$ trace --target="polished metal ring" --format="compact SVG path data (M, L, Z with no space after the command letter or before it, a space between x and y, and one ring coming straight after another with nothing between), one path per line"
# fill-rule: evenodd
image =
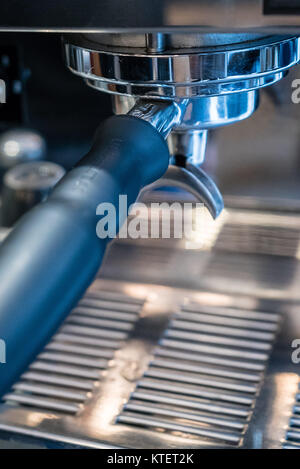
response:
M288 69L300 61L300 39L296 37L266 37L262 39L228 46L209 47L196 49L167 51L157 54L149 53L144 49L120 52L106 50L95 50L95 43L80 45L71 43L67 36L65 46L66 64L72 72L86 79L88 84L97 89L108 93L147 98L186 98L210 96L218 96L226 94L255 90L272 84L280 80Z
M235 123L248 118L255 112L259 104L259 90L249 91L249 92L229 94L209 97L207 96L195 99L189 99L187 106L179 124L174 126L177 131L184 132L194 130L201 130L214 128ZM130 110L136 104L138 99L131 96L115 95L113 101L114 114L127 114Z

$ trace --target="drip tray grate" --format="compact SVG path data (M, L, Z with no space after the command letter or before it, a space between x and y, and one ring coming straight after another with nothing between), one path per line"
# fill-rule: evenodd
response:
M190 302L172 317L169 326L164 333L153 359L117 419L118 423L127 424L193 435L231 445L239 445L246 430L262 382L265 369L280 322L280 315L276 314L221 307L214 307Z
M188 290L170 287L97 279L84 297L74 309L50 342L15 384L0 407L0 430L32 436L44 441L48 440L85 447L166 448L222 448L243 446L247 429L253 419L253 414L273 345L281 325L281 307L278 302L276 307L259 298Z
M61 328L51 341L14 386L11 392L4 396L5 401L42 409L48 409L71 414L76 414L91 394L95 386L99 385L103 373L110 365L116 352L122 345L134 327L139 314L143 306L143 300L138 300L121 294L98 291L100 292L87 293L71 313Z

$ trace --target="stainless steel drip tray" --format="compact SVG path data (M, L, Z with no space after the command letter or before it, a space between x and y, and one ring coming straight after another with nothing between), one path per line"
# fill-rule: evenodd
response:
M264 434L264 447L273 446L280 447L297 387L296 369L287 371L285 363L290 363L289 349L284 349L285 364L282 371L277 367L270 395L265 396L261 391L266 371L274 343L281 344L276 337L288 317L286 313L296 307L282 302L272 303L272 307L254 296L241 296L97 279L51 341L5 397L0 409L0 430L53 442L84 447L157 448L216 448L249 446L254 448L257 444L256 432L259 428ZM261 423L254 410L260 407L262 397L272 409ZM275 439L269 435L272 426L278 435Z
M0 430L7 435L22 435L59 446L141 448L262 448L299 447L299 424L298 387L300 367L292 362L292 340L300 338L300 263L300 215L296 213L236 209L227 210L217 224L205 222L204 239L196 239L192 244L183 240L117 240L112 246L98 278L93 284L53 338L7 395L0 407Z

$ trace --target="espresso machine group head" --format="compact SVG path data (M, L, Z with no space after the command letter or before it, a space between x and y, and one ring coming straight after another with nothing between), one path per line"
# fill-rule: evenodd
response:
M259 106L259 89L275 84L284 77L290 67L298 63L300 59L300 39L296 36L284 36L253 33L175 33L161 33L135 34L125 33L64 35L64 47L66 63L70 71L83 78L90 87L112 95L114 113L119 114L130 114L145 118L154 105L163 107L172 106L175 113L180 107L180 115L174 120L170 114L164 116L169 121L168 132L164 135L168 140L172 164L158 185L180 185L191 192L207 206L214 218L221 212L223 205L221 195L213 182L199 167L204 162L207 137L207 132L211 129L235 123L250 117Z

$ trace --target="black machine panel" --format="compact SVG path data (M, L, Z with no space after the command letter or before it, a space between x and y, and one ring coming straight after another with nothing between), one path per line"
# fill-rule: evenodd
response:
M3 0L0 5L0 30L13 31L82 31L132 31L136 28L151 31L155 28L162 30L168 30L178 27L203 29L212 28L230 31L237 28L263 30L270 27L270 15L276 15L276 25L287 30L300 27L300 0L154 0L150 1L140 0L47 0L40 2L32 0Z
M290 15L296 14L300 14L300 0L265 0L264 11L265 14Z

